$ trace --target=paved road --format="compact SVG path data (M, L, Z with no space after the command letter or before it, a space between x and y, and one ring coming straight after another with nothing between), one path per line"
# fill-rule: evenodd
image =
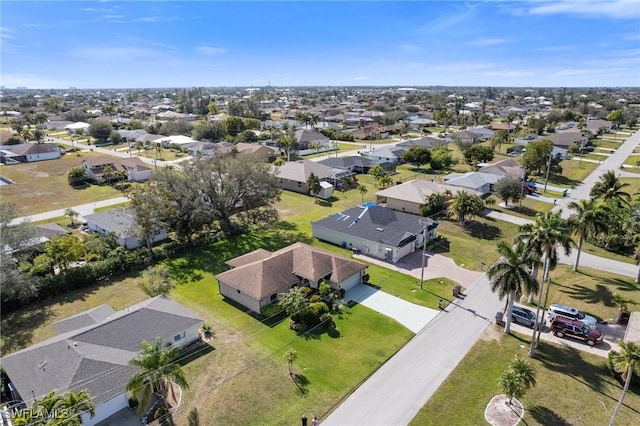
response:
M456 299L393 357L352 394L329 416L323 421L322 425L346 426L351 425L395 425L408 424L411 420L454 369L493 321L496 312L501 309L503 303L490 291L488 279L483 275L467 290L465 299Z
M128 197L115 197L117 198L108 199L71 207L71 209L77 212L80 217L94 213L95 208L102 208L130 201ZM13 220L11 224L16 224L26 220L30 222L37 222L49 219L65 216L64 212L66 209L59 209L22 217Z

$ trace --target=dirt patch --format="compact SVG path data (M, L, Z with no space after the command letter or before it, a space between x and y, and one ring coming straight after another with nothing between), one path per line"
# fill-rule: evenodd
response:
M486 341L495 341L500 340L501 336L505 333L503 327L496 324L493 324L488 327L487 328L481 337L481 340Z
M485 418L492 426L514 426L518 424L522 418L524 411L523 405L519 401L514 398L509 405L509 398L505 395L497 395L489 402L485 410Z

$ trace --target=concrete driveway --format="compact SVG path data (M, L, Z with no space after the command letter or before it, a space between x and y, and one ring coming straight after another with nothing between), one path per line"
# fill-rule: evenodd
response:
M411 303L365 284L359 284L346 292L345 300L351 300L376 311L382 314L394 319L415 333L417 333L433 319L440 311Z

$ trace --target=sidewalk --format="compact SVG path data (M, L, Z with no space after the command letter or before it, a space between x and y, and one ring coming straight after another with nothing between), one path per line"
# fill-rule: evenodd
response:
M73 210L79 213L79 218L88 214L93 214L95 209L123 203L130 201L129 197L117 197L110 199L70 207ZM11 223L13 224L17 224L26 219L31 222L37 222L64 216L65 209L59 209L14 219Z

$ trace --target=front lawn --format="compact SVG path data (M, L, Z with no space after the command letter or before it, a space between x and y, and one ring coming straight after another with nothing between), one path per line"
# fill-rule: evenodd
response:
M79 156L70 153L56 160L44 161L3 166L0 172L2 176L16 182L13 184L0 186L0 194L3 202L12 202L17 206L20 215L27 215L89 203L116 197L123 195L121 192L108 185L87 185L75 188L68 185L67 174L68 170L74 167L79 167L84 159L104 155L98 153L84 152Z
M536 371L536 385L520 400L525 408L524 420L519 424L530 425L603 425L608 423L622 390L622 385L610 375L604 358L568 347L541 341L535 358L528 358L528 337L500 335L501 331L491 324L486 337L477 343L411 422L412 425L485 425L484 412L486 405L494 395L503 393L498 383L499 377L516 355L527 357ZM640 415L640 389L633 388L628 392L623 406L618 415L616 425L635 425Z
M527 197L522 200L522 202L510 203L510 208L506 208L499 205L499 204L504 202L500 199L497 204L490 208L494 210L511 215L530 219L534 219L537 213L542 213L550 211L554 206L553 204L537 200L535 198ZM545 196L553 196L554 195L545 193ZM555 196L561 197L561 193Z

